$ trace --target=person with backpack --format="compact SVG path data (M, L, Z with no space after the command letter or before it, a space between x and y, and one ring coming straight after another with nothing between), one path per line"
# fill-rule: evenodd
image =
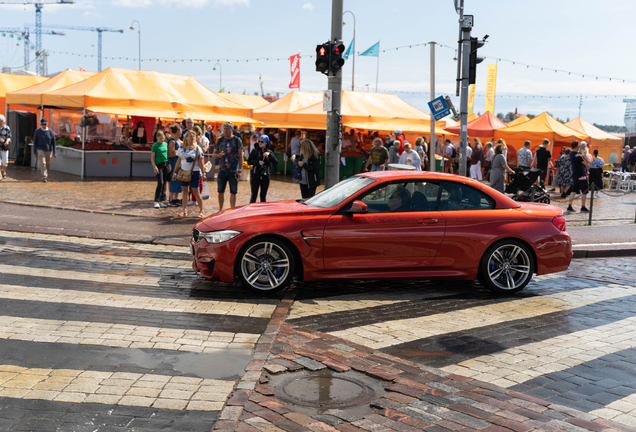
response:
M303 139L300 144L300 155L292 155L292 161L296 163L301 169L301 177L299 181L300 185L301 195L303 199L310 198L314 196L318 185L320 184L319 171L321 159L320 158L320 154L311 140L307 139Z
M636 163L636 151L633 150L630 155L628 161L628 170L629 172L633 172L635 171Z
M219 211L223 211L225 192L228 182L230 186L230 207L236 206L236 199L238 191L238 182L242 173L243 161L244 161L243 146L240 138L233 135L233 124L228 121L223 126L223 135L216 141L213 157L220 160L219 171L217 177L217 187L219 207Z
M457 157L457 153L456 149L448 138L446 141L445 140L446 145L443 148L443 160L442 158L443 166L443 172L448 173L454 174L454 163Z
M250 153L248 157L248 164L252 166L250 182L251 190L251 196L250 203L255 203L260 187L260 202L266 202L266 197L270 182L270 165L275 171L278 161L274 153L269 147L270 140L266 134L259 137L258 143Z

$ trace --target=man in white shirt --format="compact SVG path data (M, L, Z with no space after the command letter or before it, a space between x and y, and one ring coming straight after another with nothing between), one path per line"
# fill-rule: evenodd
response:
M530 149L531 142L527 140L524 143L524 147L517 152L518 166L525 169L529 169L533 158L532 152Z

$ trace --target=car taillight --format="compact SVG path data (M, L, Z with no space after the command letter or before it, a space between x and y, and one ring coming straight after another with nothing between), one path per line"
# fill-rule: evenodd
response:
M566 220L562 215L554 218L553 218L552 222L555 227L562 231L566 231Z

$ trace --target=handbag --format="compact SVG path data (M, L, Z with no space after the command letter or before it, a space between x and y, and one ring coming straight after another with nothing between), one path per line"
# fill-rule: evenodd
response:
M300 159L299 157L296 157L293 163L292 170L292 176L294 179L301 180L302 178L302 169L298 164L298 163Z
M195 161L194 161L190 170L188 171L181 169L177 172L176 177L177 180L188 183L191 181L192 177L192 173L196 163L198 159L195 156ZM196 148L196 156L198 156L198 148Z

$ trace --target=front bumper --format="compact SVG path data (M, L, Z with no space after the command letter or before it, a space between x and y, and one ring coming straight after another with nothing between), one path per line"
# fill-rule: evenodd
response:
M226 242L215 244L208 243L205 239L199 239L195 232L190 242L190 246L193 257L193 269L207 279L231 282L234 280L234 260L242 246L241 235L238 236Z

